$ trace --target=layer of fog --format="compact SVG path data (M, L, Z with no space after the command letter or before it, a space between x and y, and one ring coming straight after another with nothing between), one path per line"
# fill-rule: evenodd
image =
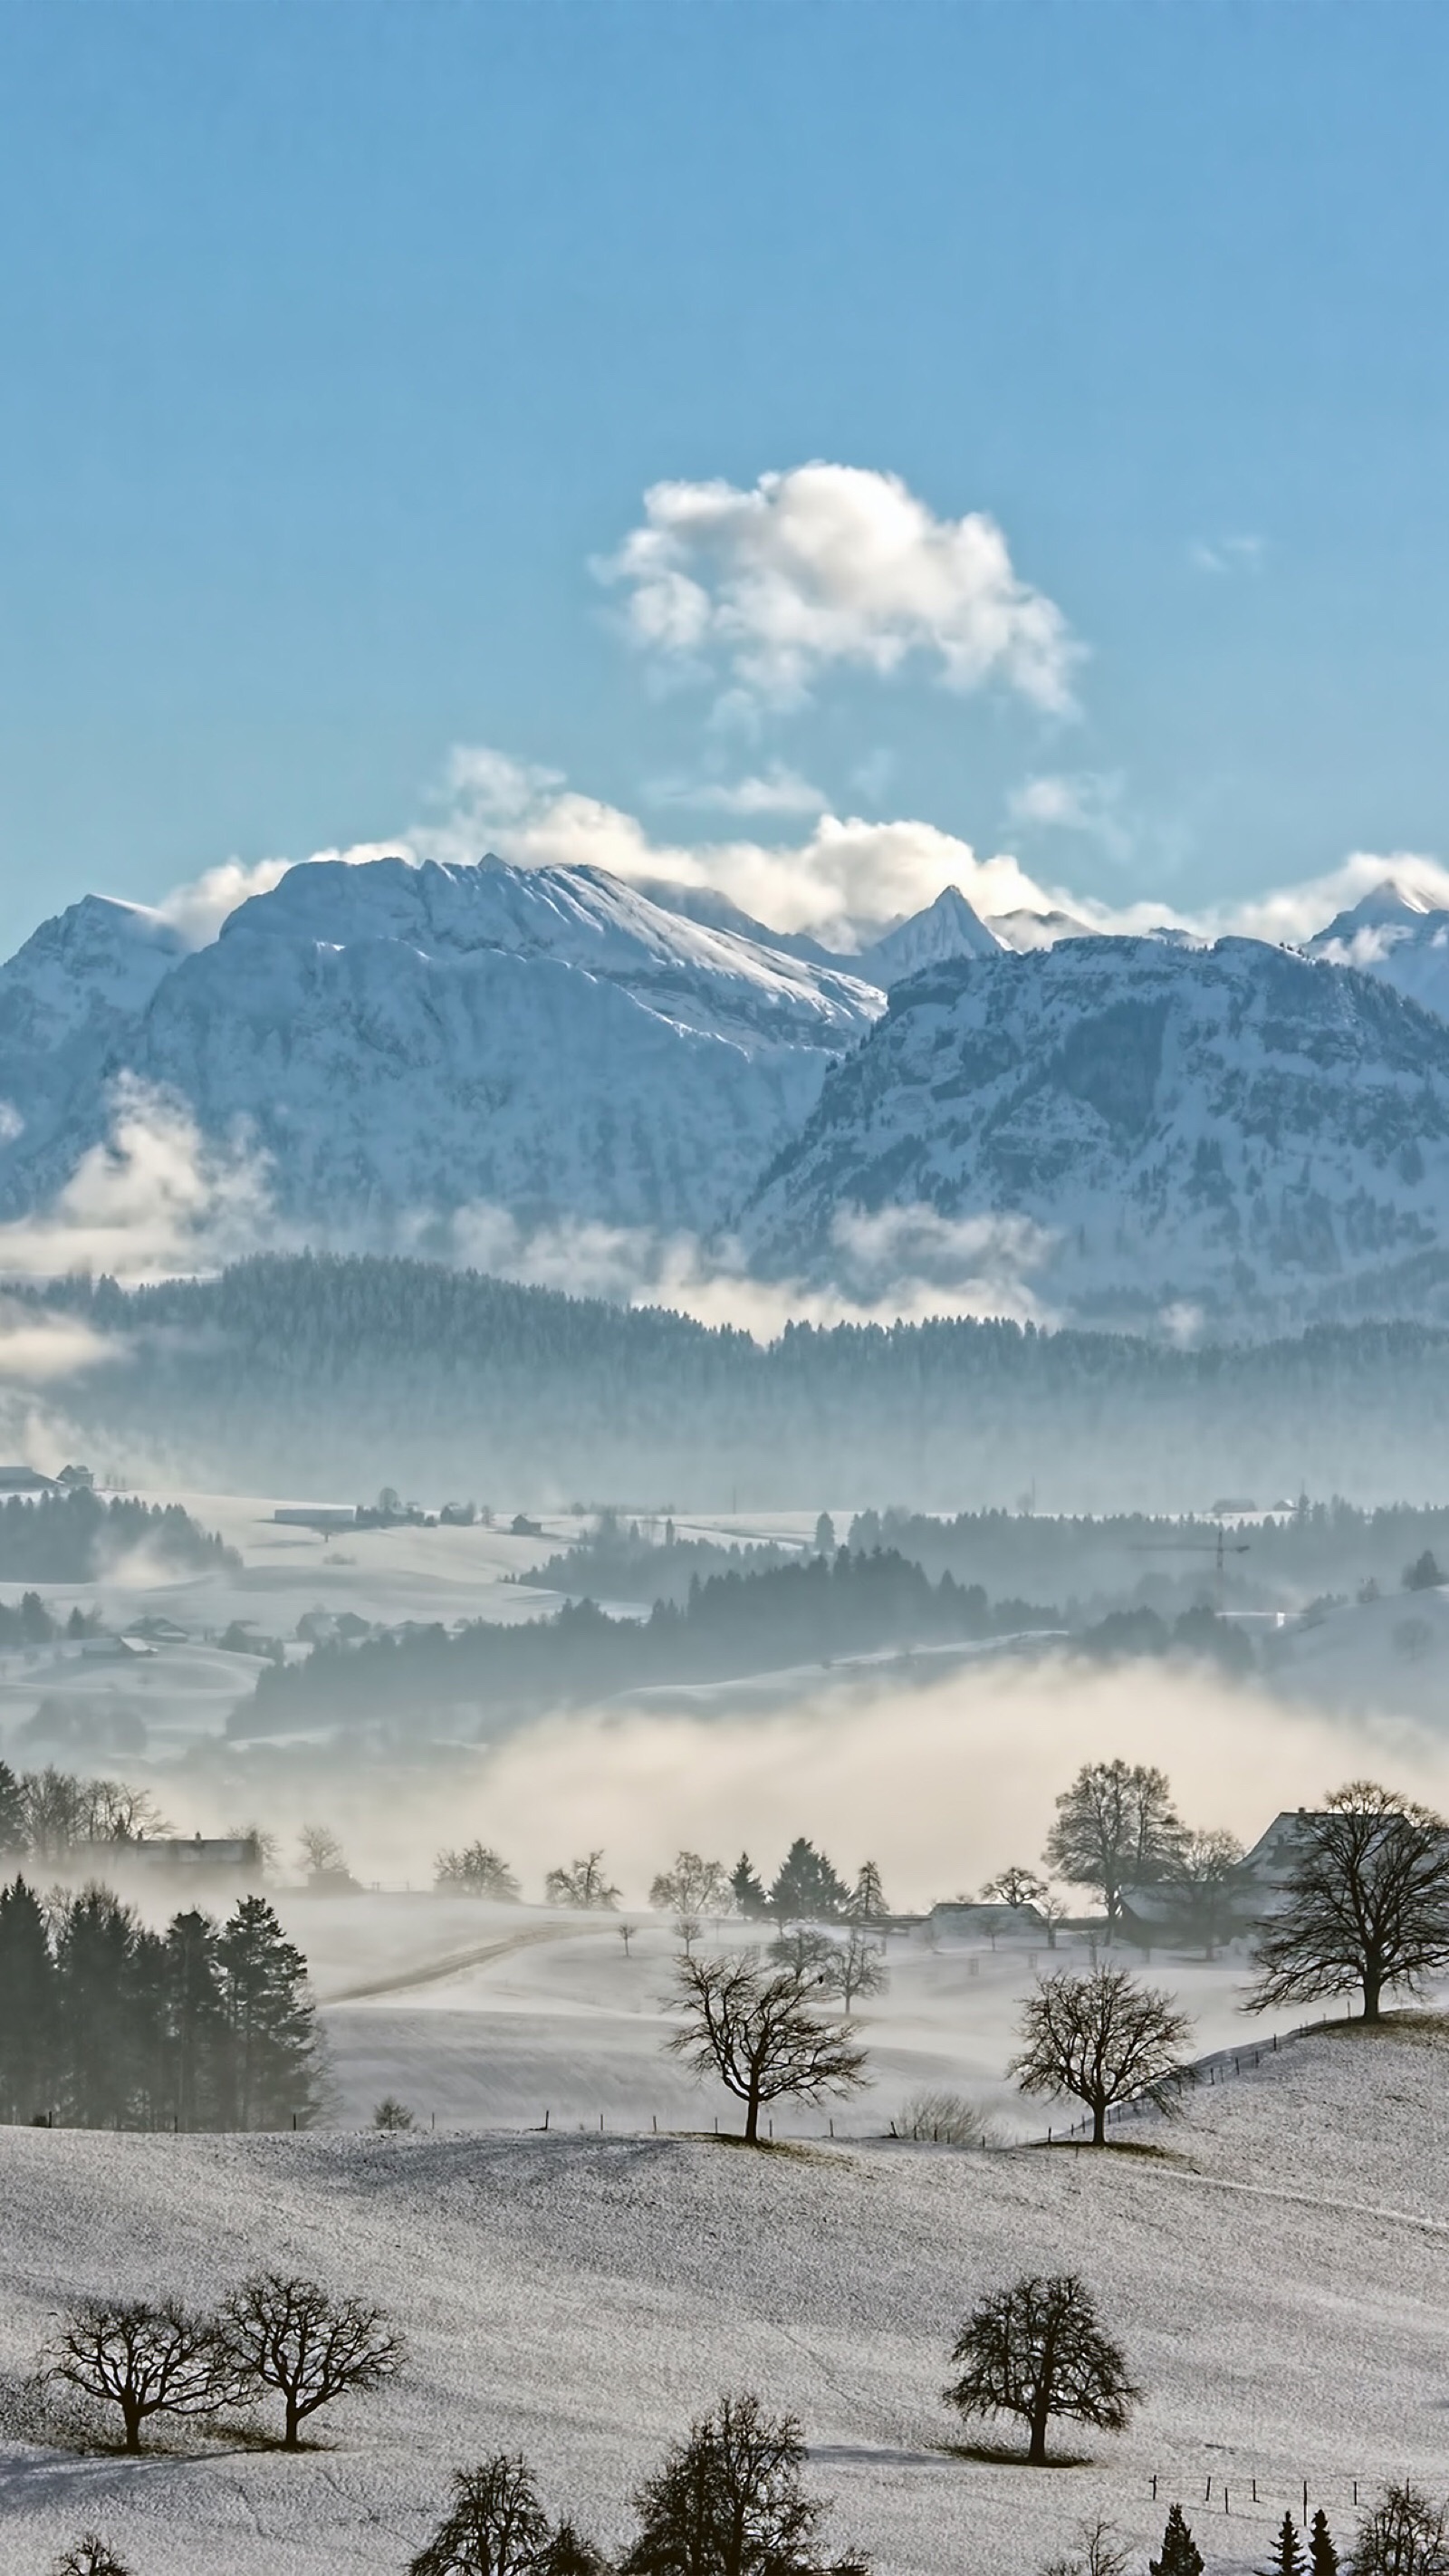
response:
M895 1906L920 1907L978 1887L1009 1861L1037 1864L1059 1793L1083 1762L1119 1755L1165 1768L1189 1825L1228 1828L1250 1845L1280 1809L1313 1803L1346 1777L1374 1775L1437 1804L1449 1804L1449 1739L1390 1715L1336 1718L1279 1703L1251 1687L1227 1687L1202 1670L1095 1669L1053 1661L993 1666L914 1689L826 1689L783 1714L723 1717L631 1710L551 1717L490 1748L370 1765L343 1751L256 1749L207 1786L192 1775L185 1825L204 1823L222 1798L280 1833L286 1858L299 1821L318 1813L340 1836L356 1875L368 1883L427 1885L436 1851L478 1837L504 1854L536 1901L547 1869L600 1846L627 1904L642 1905L652 1878L680 1846L732 1863L744 1848L769 1875L795 1835L809 1835L847 1875L874 1857Z

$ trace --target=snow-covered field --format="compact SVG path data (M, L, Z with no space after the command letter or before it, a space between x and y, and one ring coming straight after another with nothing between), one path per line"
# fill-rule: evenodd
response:
M422 2120L529 2126L542 2122L571 2127L691 2128L736 2118L723 2091L700 2089L662 2049L673 2024L665 2007L676 1943L668 1922L633 1914L614 1919L428 1897L366 1896L352 1899L279 1898L286 1928L308 1956L333 2055L337 2118L362 2123L385 2093L403 2098ZM854 2012L870 2054L870 2090L826 2112L781 2111L776 2134L817 2140L833 2116L837 2136L879 2136L916 2091L940 2087L966 2092L1011 2133L1039 2131L1048 2115L1023 2105L1005 2079L1023 2003L1039 1969L1089 1966L1088 1945L1075 1936L1053 1952L1018 1944L932 1949L920 1934L892 1936L887 1945L888 1988L858 2001ZM1209 1964L1175 1955L1149 1967L1193 2016L1199 2050L1259 2046L1263 2029L1242 2016L1244 1964L1241 1956ZM706 1934L706 1949L739 1943L742 1927L725 1924ZM633 1926L627 1953L618 1924Z
M536 2461L548 2498L613 2542L627 2530L629 2492L690 2414L745 2385L803 2417L819 2487L837 2498L830 2538L905 2576L1030 2576L1086 2515L1105 2509L1144 2554L1180 2495L1214 2572L1265 2564L1272 2526L1306 2481L1347 2537L1353 2486L1408 2472L1435 2490L1444 2482L1449 2229L1441 2192L1449 2051L1421 2035L1353 2035L1298 2042L1196 2102L1178 2128L1134 2124L1166 2157L1035 2150L986 2154L859 2143L757 2156L705 2138L314 2135L223 2140L1 2131L0 2363L26 2370L61 2304L81 2288L212 2296L252 2263L283 2262L383 2300L407 2329L413 2358L393 2394L336 2412L315 2450L291 2459L203 2437L182 2457L81 2459L8 2445L0 2470L0 2571L36 2576L83 2521L100 2524L141 2576L324 2576L342 2569L401 2570L440 2509L450 2467L517 2445ZM1080 2268L1128 2350L1146 2401L1128 2436L1082 2441L1083 2464L1046 2473L948 2452L956 2427L939 2401L951 2335L976 2294L1026 2268Z

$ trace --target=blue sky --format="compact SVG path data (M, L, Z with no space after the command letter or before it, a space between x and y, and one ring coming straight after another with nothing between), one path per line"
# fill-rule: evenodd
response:
M0 8L0 335L0 940L92 885L149 900L204 868L442 826L450 754L488 744L686 846L718 836L741 779L776 782L747 827L762 842L809 835L808 787L838 815L918 819L1106 904L1222 905L1334 869L1350 850L1446 852L1445 649L1449 14L1441 6L918 0L282 0L34 0ZM869 627L785 674L740 642L739 565L670 540L713 619L704 650L641 648L639 579L607 580L660 481L735 486L750 527L778 515L758 483L818 459L900 480L938 549L962 519L1000 528L1016 602L1056 613L1055 681L1000 653L972 677L929 625Z

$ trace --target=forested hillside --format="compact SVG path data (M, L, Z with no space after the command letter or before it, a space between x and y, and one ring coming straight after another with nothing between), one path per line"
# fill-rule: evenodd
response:
M102 1497L82 1488L59 1494L11 1495L0 1504L0 1580L61 1583L94 1581L121 1555L143 1547L178 1570L196 1570L236 1560L217 1535L206 1532L181 1506L153 1504L128 1496Z
M1069 1611L1132 1597L1206 1594L1218 1586L1218 1523L1202 1517L1174 1523L1139 1513L1100 1517L1060 1517L991 1511L939 1517L897 1509L857 1513L847 1532L852 1547L898 1549L936 1577L950 1570L958 1580L1059 1601ZM1397 1591L1427 1552L1449 1575L1449 1508L1382 1507L1368 1512L1340 1499L1314 1504L1304 1498L1263 1519L1224 1524L1221 1581L1225 1598L1239 1606L1298 1607L1315 1595L1353 1596L1370 1583L1383 1592Z
M647 1621L612 1619L587 1601L523 1626L472 1622L454 1635L439 1626L370 1640L356 1646L320 1645L305 1663L270 1668L259 1679L255 1699L234 1712L227 1731L237 1738L326 1724L402 1720L412 1732L421 1710L452 1712L460 1732L476 1732L544 1709L640 1686L728 1679L848 1655L1053 1628L1055 1613L1020 1600L989 1602L981 1587L961 1587L948 1572L935 1583L895 1553L852 1554L842 1549L832 1561L821 1558L752 1574L726 1573L692 1584L684 1607L660 1600Z
M122 1291L110 1282L65 1281L43 1295L82 1313L112 1340L116 1358L60 1390L68 1418L136 1466L159 1463L199 1485L264 1492L371 1494L385 1481L436 1497L455 1491L501 1507L577 1500L634 1506L840 1508L890 1497L933 1510L1011 1506L1032 1489L1041 1510L1204 1509L1229 1493L1269 1502L1303 1489L1383 1503L1438 1493L1449 1436L1449 1333L1404 1323L1322 1327L1278 1343L1184 1349L1154 1340L989 1322L787 1327L771 1346L658 1309L634 1310L411 1260L308 1256L256 1258L209 1279Z

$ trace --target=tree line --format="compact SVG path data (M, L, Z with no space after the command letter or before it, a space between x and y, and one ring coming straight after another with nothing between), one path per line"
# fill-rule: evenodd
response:
M148 1929L132 1907L98 1884L43 1900L21 1876L0 1888L0 2119L49 2125L228 2131L308 2125L322 2105L323 2061L304 1957L286 1938L271 1906L260 1896L245 1896L223 1925L196 1908L177 1913L163 1932Z
M1056 1613L1018 1600L990 1603L979 1587L962 1589L948 1573L933 1585L919 1568L888 1552L854 1556L846 1551L745 1574L732 1571L691 1581L684 1605L659 1599L646 1620L610 1617L590 1601L566 1604L555 1616L525 1623L470 1622L453 1633L439 1625L352 1643L323 1641L306 1661L260 1673L253 1700L232 1713L227 1732L236 1737L262 1735L325 1718L342 1723L387 1719L406 1709L475 1703L486 1718L523 1716L560 1703L638 1685L736 1678L790 1664L934 1643L967 1643L1027 1629L1050 1630Z
M493 1498L650 1493L728 1509L735 1485L759 1505L814 1506L821 1496L875 1491L1011 1502L1030 1479L1103 1509L1180 1507L1185 1457L1204 1497L1247 1490L1272 1501L1305 1479L1321 1493L1341 1489L1347 1475L1383 1496L1429 1487L1449 1429L1449 1334L1432 1325L1347 1321L1257 1344L1180 1349L1145 1337L964 1319L905 1325L789 1326L772 1346L659 1309L635 1309L407 1259L262 1255L209 1278L124 1290L108 1279L59 1281L16 1293L37 1306L79 1313L116 1347L117 1365L89 1369L69 1400L106 1442L160 1438L209 1478L225 1465L253 1491L375 1491L381 1472L414 1489L493 1487Z
M178 1504L150 1504L135 1496L101 1496L82 1486L59 1493L8 1496L0 1504L0 1581L79 1583L96 1580L119 1555L144 1547L173 1566L194 1571L240 1566L240 1556Z

